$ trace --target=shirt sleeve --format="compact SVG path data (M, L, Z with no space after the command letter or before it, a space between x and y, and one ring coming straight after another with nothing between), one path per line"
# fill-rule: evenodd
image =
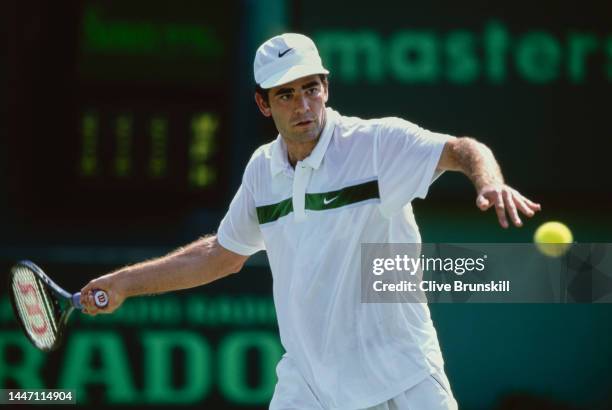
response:
M243 181L243 182L234 197L225 216L221 222L218 230L217 237L220 244L225 248L233 252L246 256L251 255L265 248L263 237L260 230L256 214L256 210L253 197Z
M430 185L442 172L435 173L436 168L445 143L454 137L448 135L431 132L407 121L397 118L389 118L384 121L379 128L375 141L374 160L378 176L381 201L381 209L384 215L388 217L399 211L402 207L416 198L425 198Z

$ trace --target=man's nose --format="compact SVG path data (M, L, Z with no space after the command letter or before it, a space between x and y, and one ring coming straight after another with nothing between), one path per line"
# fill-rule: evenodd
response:
M308 100L304 94L297 94L295 98L295 111L299 113L301 113L309 111L309 104Z

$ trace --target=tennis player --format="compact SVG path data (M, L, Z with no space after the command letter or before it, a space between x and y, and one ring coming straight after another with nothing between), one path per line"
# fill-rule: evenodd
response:
M454 409L458 408L445 373L443 358L426 303L360 303L360 244L365 243L420 243L420 237L411 206L412 199L425 197L432 181L444 171L461 171L476 186L476 205L483 211L493 207L503 228L523 225L519 213L531 217L541 207L504 183L500 169L489 148L471 138L458 138L428 131L400 118L364 119L343 116L326 105L329 94L328 76L314 43L306 36L289 33L272 38L261 45L255 55L256 104L263 115L272 118L279 133L278 138L256 150L245 169L241 185L233 199L216 235L204 237L166 256L119 270L94 280L83 288L83 303L90 314L113 312L127 297L196 287L239 271L250 255L266 249L273 276L273 293L284 354L276 369L278 377L270 409ZM107 310L97 310L90 293L95 288L106 290L110 300Z

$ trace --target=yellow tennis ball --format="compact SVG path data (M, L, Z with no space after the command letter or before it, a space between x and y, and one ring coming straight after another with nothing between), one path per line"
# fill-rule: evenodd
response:
M561 222L551 221L543 224L537 229L534 235L534 241L539 251L548 256L553 257L558 257L566 253L573 241L573 235L569 228Z

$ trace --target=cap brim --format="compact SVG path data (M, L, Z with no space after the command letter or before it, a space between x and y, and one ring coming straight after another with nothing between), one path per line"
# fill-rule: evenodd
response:
M296 65L273 75L260 84L260 88L266 89L282 85L293 81L300 78L318 74L329 74L329 71L320 65Z

